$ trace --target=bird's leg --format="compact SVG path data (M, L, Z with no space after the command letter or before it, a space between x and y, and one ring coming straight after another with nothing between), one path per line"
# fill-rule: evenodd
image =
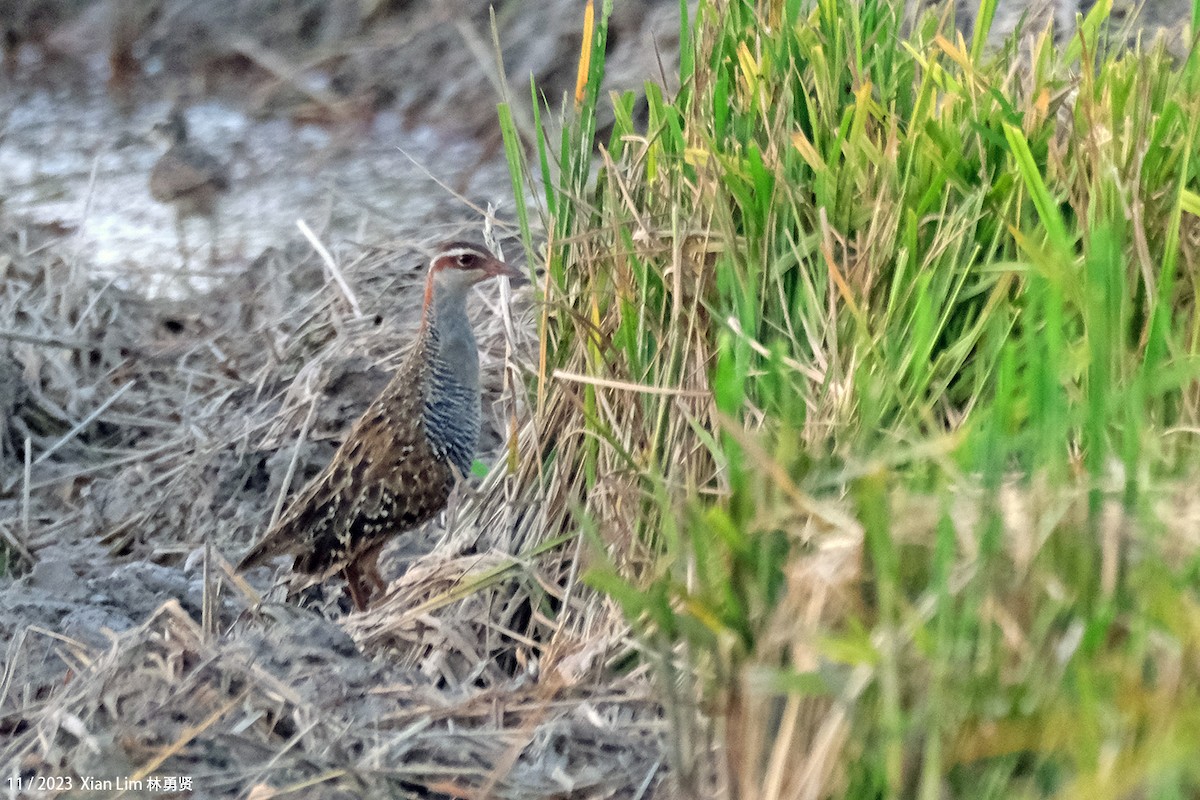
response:
M386 595L387 587L378 570L378 559L383 547L383 542L371 547L360 555L350 560L343 571L351 597L357 611L363 611L367 609L373 596L377 591L380 597Z
M349 592L356 611L366 611L370 598L370 589L363 585L363 576L356 562L350 561L343 570Z
M210 261L210 268L215 268L218 262L218 253L217 249L218 243L218 220L215 212L209 215L210 249L209 259Z
M190 260L190 254L186 242L186 227L184 217L181 213L176 213L175 218L175 225L177 237L177 244L180 255L183 261L183 267L186 268Z
M375 590L379 592L380 597L386 596L387 590L387 585L380 574L378 566L378 560L384 544L380 543L365 553L361 561L362 565L361 570L363 574L370 582Z
M16 74L19 64L20 49L22 45L21 34L14 28L0 29L0 43L4 48L4 72L7 78L13 78Z

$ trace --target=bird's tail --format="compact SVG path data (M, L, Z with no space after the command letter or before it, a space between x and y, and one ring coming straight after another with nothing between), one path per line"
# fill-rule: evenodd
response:
M282 526L277 524L260 538L242 557L237 564L237 571L244 571L264 564L271 559L281 555L287 554L289 548L284 546L288 539Z

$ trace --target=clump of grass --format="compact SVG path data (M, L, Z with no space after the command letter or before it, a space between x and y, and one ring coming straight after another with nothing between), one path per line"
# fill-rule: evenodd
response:
M681 89L673 98L647 85L647 125L635 125L632 96L612 97L616 128L592 157L606 14L600 14L583 101L565 111L560 142L539 142L531 171L508 125L509 155L518 191L536 174L548 238L538 401L543 472L572 483L572 522L594 542L588 580L617 602L649 648L675 729L674 775L691 792L751 797L945 797L1188 796L1200 790L1200 692L1197 509L1186 488L1197 478L1200 212L1200 60L1173 61L1161 51L1108 53L1100 37L1107 6L1099 3L1066 49L1041 34L997 55L953 35L934 14L905 27L890 3L819 0L816 5L701 2L692 19L682 2Z

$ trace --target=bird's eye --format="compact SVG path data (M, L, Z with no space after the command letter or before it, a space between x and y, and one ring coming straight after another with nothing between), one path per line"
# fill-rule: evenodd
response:
M465 268L472 266L475 258L472 254L465 253L459 255L456 260L459 266Z

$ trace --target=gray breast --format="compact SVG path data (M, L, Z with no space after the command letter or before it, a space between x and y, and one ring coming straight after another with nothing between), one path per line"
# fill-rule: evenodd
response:
M446 458L465 475L469 474L475 454L481 427L480 392L478 377L478 354L473 336L468 326L461 330L443 331L436 338L424 408L424 421L429 442L435 453Z

